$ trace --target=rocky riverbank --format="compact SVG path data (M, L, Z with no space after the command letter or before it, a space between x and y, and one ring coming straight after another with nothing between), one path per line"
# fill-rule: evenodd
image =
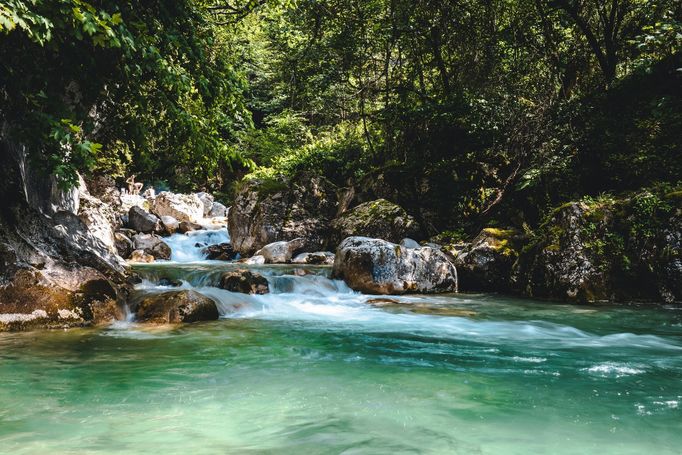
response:
M30 171L20 149L4 148L3 155L11 165L3 169L2 191L10 197L0 217L0 330L18 330L36 327L70 327L106 323L124 318L131 309L141 322L187 322L216 317L209 300L185 291L170 291L164 300L136 301L130 297L136 277L127 264L171 260L170 236L183 236L198 230L229 231L231 242L197 244L203 259L259 264L333 265L333 276L344 280L352 289L371 294L431 293L464 291L513 293L536 298L576 302L621 301L676 302L682 300L682 220L679 194L642 193L618 199L581 200L558 207L535 232L489 226L470 241L454 241L441 236L429 239L414 218L400 206L386 199L367 201L317 176L303 175L296 179L253 180L243 183L230 210L207 193L185 194L147 191L144 196L121 193L109 178L92 179L69 191L61 191L54 180L46 183ZM224 288L234 292L267 292L267 283L257 274L245 270L230 278Z

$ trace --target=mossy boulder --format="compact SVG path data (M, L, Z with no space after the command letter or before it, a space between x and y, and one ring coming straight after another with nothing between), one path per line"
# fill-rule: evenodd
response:
M512 268L517 259L525 238L523 234L513 229L484 228L473 241L462 248L456 247L451 250L455 258L454 262L459 274L460 291L507 291L510 287L510 279Z
M394 243L398 243L406 237L418 237L420 230L419 226L415 219L411 216L400 206L385 199L379 199L361 204L345 212L332 222L332 244L338 244L346 238L354 236L359 236L382 239Z
M242 256L249 256L264 246L277 241L289 241L300 237L306 240L306 250L314 252L325 248L328 242L330 222L337 213L337 187L323 177L305 174L294 177L279 176L266 179L249 180L242 185L229 212L228 221L230 235L234 249Z
M673 302L682 300L682 210L679 202L647 190L636 194L619 197L604 197L568 203L558 207L538 230L523 251L514 267L513 284L518 291L528 296L582 302L607 301L621 302L632 301Z
M78 269L60 270L53 269L47 274L36 270L24 269L18 270L9 284L0 288L0 331L27 330L37 328L66 328L107 323L124 318L122 307L117 301L118 288L94 269L83 267Z

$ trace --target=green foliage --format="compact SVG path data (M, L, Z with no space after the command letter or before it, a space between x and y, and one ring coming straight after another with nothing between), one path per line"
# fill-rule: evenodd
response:
M6 0L0 4L0 119L10 139L29 144L35 159L67 185L73 184L77 169L122 177L135 172L145 182L163 181L175 189L207 189L226 194L241 177L269 179L309 172L322 175L340 185L389 194L433 234L444 231L473 233L499 219L517 226L536 226L555 205L591 194L630 192L659 183L676 184L682 172L679 132L682 128L681 6L673 0L596 1L504 0L481 1L343 0L253 1L231 4L200 0L162 0L119 2L108 0ZM371 188L374 181L381 181L384 188Z
M249 167L251 162L242 158L236 146L238 132L252 125L243 98L245 80L233 65L232 56L214 25L204 2L190 0L174 1L165 0L124 2L71 0L11 0L0 5L0 47L2 51L0 92L7 101L2 107L1 118L11 126L12 139L28 143L35 158L67 185L74 183L75 172L93 170L120 176L132 171L147 179L165 178L175 187L219 186L234 164ZM79 128L78 134L54 127L65 117ZM79 137L75 143L70 134Z

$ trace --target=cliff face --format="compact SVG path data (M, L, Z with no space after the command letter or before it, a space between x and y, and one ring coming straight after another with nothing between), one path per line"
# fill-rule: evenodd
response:
M0 330L46 327L77 326L123 318L122 307L130 288L125 263L91 232L77 215L80 201L80 190L75 188L68 191L61 191L53 178L41 175L32 165L24 147L0 138L0 194L2 198L0 202Z

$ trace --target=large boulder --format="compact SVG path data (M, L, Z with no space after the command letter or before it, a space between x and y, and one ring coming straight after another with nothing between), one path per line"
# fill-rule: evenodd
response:
M645 191L635 195L621 198L606 197L595 200L589 199L565 204L557 208L534 235L528 246L524 248L514 267L512 278L516 290L531 297L580 302L611 301L618 302L633 301L682 302L682 198L675 193L657 194Z
M352 289L366 293L377 294L432 293L457 292L457 272L454 266L442 252L426 246L418 249L404 247L384 240L361 237L351 237L344 240L338 247L332 273L333 277L343 279Z
M200 198L195 194L186 195L173 193L165 191L158 194L154 199L151 211L158 216L171 216L181 222L186 221L196 223L203 219L204 213L204 205Z
M360 236L383 239L393 243L399 243L403 238L419 235L419 224L399 206L384 199L379 199L361 204L354 208L347 211L334 220L332 224L332 243L337 244L347 237Z
M172 291L149 296L140 301L136 306L135 312L137 320L141 322L162 324L173 323L189 323L193 322L217 320L220 316L215 302L211 299L193 290L183 290L181 291Z
M47 272L23 269L18 271L7 286L0 287L0 331L11 330L26 330L34 328L56 328L77 327L110 322L125 319L122 307L117 300L118 291L116 285L92 268L75 266L69 269L52 268Z
M244 269L240 269L238 270L226 272L221 276L220 283L221 288L229 291L247 294L258 294L260 295L269 293L269 285L267 279L260 274Z
M446 252L452 251L455 258L454 263L457 268L459 281L459 288L463 291L509 291L511 271L523 244L524 236L517 231L510 229L487 228L482 230L472 242L460 250L458 244L453 248L446 248Z
M134 235L132 239L134 250L141 250L145 253L152 256L158 260L169 260L172 252L170 247L158 236L153 234L141 234Z
M82 181L77 191L54 191L53 182L35 169L23 146L8 141L0 133L0 194L4 195L0 214L0 330L18 330L45 327L67 327L87 325L121 317L120 310L131 289L126 263L101 240L77 214L80 208Z
M337 208L336 187L327 180L321 177L303 174L294 179L283 177L247 181L237 194L234 205L230 208L228 217L230 236L235 250L243 256L249 256L266 245L278 241L287 241L301 237L307 240L307 250L312 251L323 250L328 241L330 220L335 216Z
M128 227L138 232L147 233L147 234L161 231L160 222L159 218L153 214L150 213L138 206L133 206L129 209L128 216Z
M289 263L294 255L304 249L307 244L306 240L302 238L298 238L290 241L284 241L274 242L265 246L255 253L264 257L267 263L276 264L280 264Z

